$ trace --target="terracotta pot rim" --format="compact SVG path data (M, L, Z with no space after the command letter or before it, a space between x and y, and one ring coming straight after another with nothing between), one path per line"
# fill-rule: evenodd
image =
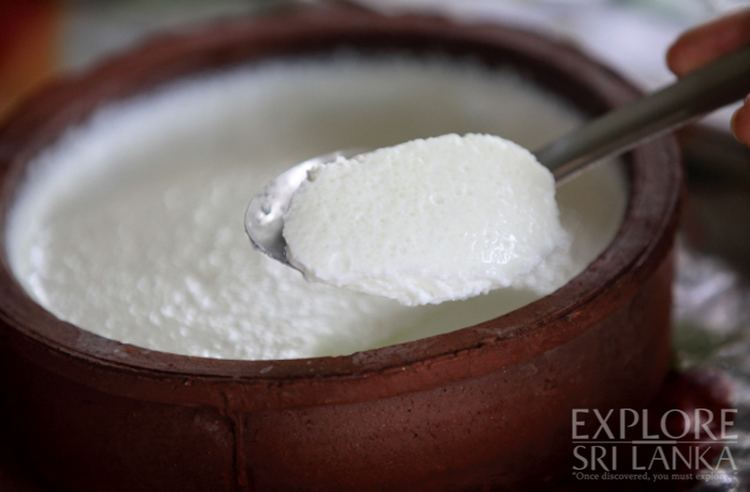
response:
M668 253L680 194L680 173L677 147L672 137L663 137L638 147L628 155L630 181L629 206L617 236L602 254L577 277L552 294L498 318L441 335L346 356L257 361L210 359L157 352L106 339L60 320L36 303L16 280L10 268L6 250L0 256L0 318L5 336L20 336L23 343L81 366L156 378L196 378L206 381L260 382L311 381L364 378L372 374L398 373L414 366L428 366L462 359L468 376L472 371L465 354L495 354L498 367L533 357L580 334L575 318L588 315L584 308L598 302L614 302L617 296L638 288L638 281ZM231 20L157 37L82 74L62 80L36 94L13 113L0 132L0 241L5 239L7 217L26 163L67 128L90 114L102 102L123 98L191 73L258 59L327 48L338 38L386 49L408 38L433 46L492 52L514 53L524 64L544 66L544 70L562 75L564 83L588 90L578 99L596 99L599 109L624 103L639 92L621 77L572 48L536 34L502 26L469 26L435 18L410 16L388 17L353 11L330 11L322 15L318 12L300 12L288 16ZM259 46L257 54L235 54L235 47L252 42ZM552 320L566 320L565 329L550 330ZM154 71L168 64L166 77ZM175 55L202 52L198 57Z

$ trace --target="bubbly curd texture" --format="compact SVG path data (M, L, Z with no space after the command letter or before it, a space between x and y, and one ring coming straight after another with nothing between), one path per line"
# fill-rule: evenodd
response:
M394 299L405 305L433 304L472 297L497 288L519 285L554 251L568 247L569 240L559 221L553 176L529 151L511 141L495 136L479 134L449 135L415 140L323 165L313 170L297 191L284 218L283 234L287 242L287 258L310 278L333 285ZM558 269L555 274L560 276L565 269Z
M265 359L339 355L441 333L488 320L534 300L538 295L525 288L499 290L467 300L410 308L391 300L304 280L301 274L253 250L245 234L243 220L247 199L295 162L339 148L378 148L417 138L450 133L487 133L503 135L532 150L576 125L580 118L559 100L507 71L483 68L472 61L437 58L417 60L406 57L365 58L347 53L308 61L271 62L174 82L151 93L105 107L37 156L10 218L7 249L13 271L30 294L54 315L103 336L155 350L216 358ZM561 223L571 233L573 259L565 280L584 268L610 242L622 217L626 197L619 168L609 165L590 170L557 190Z

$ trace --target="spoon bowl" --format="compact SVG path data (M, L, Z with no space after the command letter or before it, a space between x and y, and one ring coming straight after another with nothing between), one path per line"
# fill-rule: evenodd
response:
M289 262L286 254L287 248L286 240L283 235L284 217L289 208L293 196L302 183L308 178L309 172L319 167L335 161L340 158L349 158L366 151L362 149L346 149L332 152L314 157L297 164L275 178L264 187L263 191L251 199L245 212L245 229L254 247L263 253L288 266L297 269L294 265Z

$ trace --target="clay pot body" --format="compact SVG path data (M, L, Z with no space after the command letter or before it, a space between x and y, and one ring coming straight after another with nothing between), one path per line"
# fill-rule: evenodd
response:
M533 489L569 472L572 407L642 407L654 396L668 368L673 243L681 178L677 149L671 138L661 138L639 147L626 157L630 181L629 204L624 222L612 245L582 273L555 293L497 319L435 337L349 356L281 361L225 361L165 354L106 340L55 318L32 300L13 277L4 252L0 259L0 359L6 416L26 460L46 482L74 491L229 490L453 490L480 487L512 490L521 483ZM20 107L0 132L1 232L30 158L103 103L131 96L184 76L266 58L328 51L344 45L367 51L407 50L417 53L471 54L489 65L511 65L589 113L600 113L638 95L626 81L573 49L532 34L497 26L465 26L434 18L382 17L357 11L330 11L227 21L155 39L88 72L46 89Z

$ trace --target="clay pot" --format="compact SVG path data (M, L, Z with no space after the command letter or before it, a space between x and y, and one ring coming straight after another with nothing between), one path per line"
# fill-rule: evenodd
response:
M227 490L413 490L537 487L569 473L572 407L641 407L654 396L669 366L672 253L681 175L676 144L665 137L640 146L626 157L630 182L628 213L613 243L584 272L553 294L499 318L439 336L347 356L277 361L213 360L156 352L108 340L57 319L31 299L13 277L4 254L0 258L0 352L7 417L25 457L38 475L59 487L78 491ZM133 95L190 74L271 57L327 51L343 45L381 52L396 48L416 52L470 54L488 64L511 65L591 114L601 112L634 98L638 92L622 78L572 48L533 34L496 26L470 26L433 18L380 16L356 11L302 11L284 16L232 20L156 38L77 77L64 80L38 94L15 112L0 133L0 232L4 225L29 159L103 103Z

